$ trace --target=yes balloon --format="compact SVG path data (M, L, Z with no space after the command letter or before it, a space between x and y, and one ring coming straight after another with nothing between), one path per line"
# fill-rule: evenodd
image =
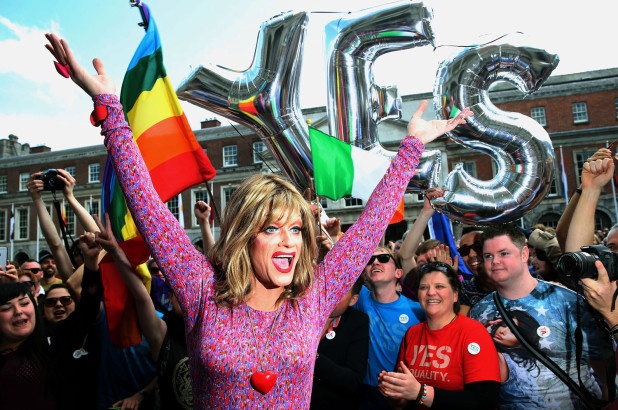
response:
M489 45L489 46L466 49L451 59L440 63L434 89L434 107L439 118L446 119L456 115L461 108L468 107L475 113L465 123L448 134L454 141L468 148L490 155L497 164L497 173L490 181L481 181L468 175L459 165L448 176L445 183L445 195L431 202L436 209L453 219L472 224L502 223L518 219L537 205L545 196L551 184L555 159L551 140L543 127L532 119L522 114L502 111L491 103L488 90L492 83L503 80L511 83L524 93L529 94L537 90L557 66L559 58L540 49L507 45Z
M510 81L526 94L538 89L558 63L558 57L539 50L505 45L469 49L440 65L434 89L434 105L440 118L447 118L461 108L470 106L475 115L467 124L454 130L449 136L462 145L491 155L498 164L498 174L490 181L480 181L472 178L459 167L446 178L446 196L433 202L434 207L454 219L474 224L501 222L517 219L538 204L547 191L552 174L553 150L548 135L542 127L528 117L499 110L490 101L487 90L490 84L499 80ZM261 25L254 60L247 71L236 71L218 67L198 67L177 90L178 97L250 128L265 142L285 174L302 190L312 187L313 168L307 126L299 106L299 82L308 13L288 12L273 17ZM401 117L401 99L395 86L383 87L374 84L372 68L375 59L384 53L434 44L430 23L432 12L420 2L401 1L351 13L328 24L325 30L327 71L327 105L330 133L348 143L391 157L396 154L383 148L379 142L377 126L381 121ZM423 190L438 185L441 159L441 151L429 150L424 153L415 176L407 187L409 191Z

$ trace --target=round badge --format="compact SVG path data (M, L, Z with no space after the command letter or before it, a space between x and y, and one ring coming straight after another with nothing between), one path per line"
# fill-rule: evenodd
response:
M404 314L401 314L399 317L399 319L400 323L404 324L408 323L409 319L408 315Z
M549 337L551 332L550 331L549 327L542 325L537 328L537 335L542 338L544 338Z
M331 340L335 338L336 334L337 333L333 330L332 330L328 332L327 333L325 336L328 340Z
M469 353L473 355L476 355L480 353L480 347L478 343L472 342L474 343L470 343L467 348Z

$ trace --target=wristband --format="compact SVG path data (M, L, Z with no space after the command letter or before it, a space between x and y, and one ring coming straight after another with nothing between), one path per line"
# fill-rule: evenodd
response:
M416 400L418 404L423 405L425 401L427 398L427 384L423 383L422 383L419 389L419 392L417 397Z
M580 188L578 188L574 191L580 195L582 194L582 189Z
M107 117L108 115L107 107L102 105L96 105L93 110L90 117L91 124L96 127L100 126Z

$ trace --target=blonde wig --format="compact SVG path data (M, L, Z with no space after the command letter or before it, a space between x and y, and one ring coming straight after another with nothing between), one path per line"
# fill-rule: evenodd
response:
M259 232L272 223L293 214L300 214L302 222L302 233L303 243L291 284L286 287L279 299L296 300L304 294L313 282L313 271L317 254L316 230L317 225L309 204L291 182L275 174L259 174L245 180L233 194L226 206L222 221L220 238L209 252L208 257L216 271L216 281L215 302L221 306L237 306L245 301L246 295L250 292L254 276L249 253L250 245Z

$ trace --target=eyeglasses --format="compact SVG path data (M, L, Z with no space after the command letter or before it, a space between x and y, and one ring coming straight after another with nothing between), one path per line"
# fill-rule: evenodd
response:
M392 257L390 254L377 254L379 255L375 255L371 256L371 257L367 263L368 266L373 264L376 259L381 263L384 264L388 262Z
M26 270L32 272L33 274L37 274L39 272L43 270L40 268L22 268L22 270Z
M36 287L35 286L35 282L33 281L25 281L21 282L27 285L32 288Z
M72 297L68 296L62 296L64 297L54 298L47 298L44 302L44 306L49 308L54 307L57 303L59 300L63 307L65 307L70 305L73 301Z
M419 273L423 274L434 271L438 271L446 274L453 272L453 268L448 264L440 261L434 262L429 262L422 265L419 270Z
M481 254L482 252L482 247L480 241L475 241L473 244L469 245L463 245L460 247L458 249L459 254L464 257L469 255L471 250L474 250L476 254Z

